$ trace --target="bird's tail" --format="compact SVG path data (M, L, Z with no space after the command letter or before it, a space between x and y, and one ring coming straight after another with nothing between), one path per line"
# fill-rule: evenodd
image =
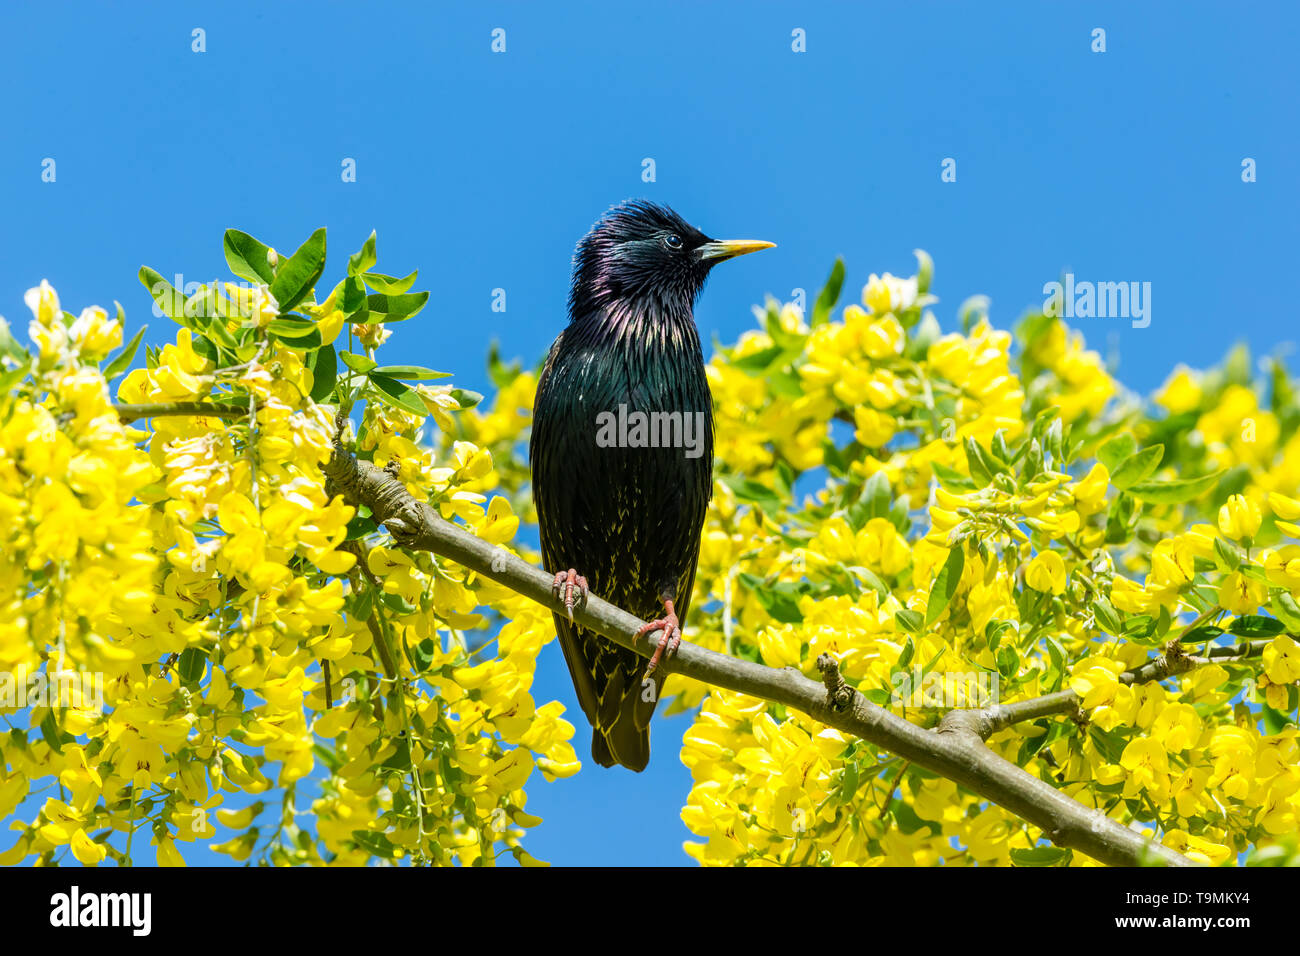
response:
M617 763L635 772L640 772L647 766L650 754L650 734L647 715L644 723L639 722L637 712L640 697L634 692L624 697L618 714L613 724L605 728L593 725L592 758L603 767L611 767Z
M557 633L582 708L593 729L592 756L597 764L607 768L619 764L639 773L648 764L650 749L649 725L667 675L662 668L646 679L644 673L647 661L632 651L620 647L574 625L561 615L555 615Z

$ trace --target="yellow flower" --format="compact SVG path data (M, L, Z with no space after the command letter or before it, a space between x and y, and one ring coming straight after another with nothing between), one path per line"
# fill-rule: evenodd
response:
M1275 684L1289 684L1300 680L1300 645L1288 635L1282 634L1274 638L1264 649L1262 659L1268 679Z
M1083 708L1089 709L1110 703L1115 697L1120 688L1118 675L1124 671L1123 663L1114 659L1101 657L1089 657L1075 665L1071 672L1070 687L1081 696Z
M765 663L772 667L799 666L801 659L801 640L798 632L790 624L765 628L759 631L757 641L760 653Z
M1167 754L1164 744L1148 737L1139 737L1129 742L1122 753L1120 765L1130 772L1126 784L1136 789L1148 791L1158 799L1163 799L1169 788L1169 768Z
M875 314L903 311L916 301L918 287L915 278L901 279L886 272L882 277L872 273L863 294L863 304Z
M1218 604L1235 614L1252 614L1268 601L1268 589L1264 583L1239 571L1234 571L1225 576L1218 590Z
M172 836L164 836L160 838L156 837L151 841L156 847L156 864L160 867L184 867L188 866L176 847Z
M1190 370L1180 364L1155 396L1155 401L1173 414L1189 411L1199 407L1202 395L1202 390Z
M106 856L106 848L95 842L88 836L83 828L78 828L72 837L70 844L73 854L78 861L87 866L97 866Z
M47 328L57 323L62 324L62 313L58 296L56 292L44 278L38 287L30 289L25 293L24 300L29 309L33 312L34 320L40 325Z
M910 554L907 544L890 521L884 518L871 518L857 536L858 550L864 563L878 572L888 575L898 574L910 562Z
M1286 545L1275 550L1268 550L1261 553L1260 561L1270 582L1275 585L1283 587L1293 592L1300 592L1300 545Z
M1251 539L1257 533L1261 523L1261 516L1259 508L1241 494L1231 496L1220 509L1218 515L1218 528L1225 536L1236 540Z
M113 349L121 345L122 339L122 326L116 318L109 320L104 309L97 306L93 306L83 310L81 314L71 327L70 336L83 357L92 361L104 356Z
M1025 572L1025 581L1028 586L1039 591L1059 595L1064 592L1066 585L1066 571L1063 559L1057 552L1050 550L1042 550L1028 565Z
M1123 576L1117 576L1113 579L1110 599L1116 608L1127 613L1141 614L1150 611L1156 602L1153 596L1146 591L1142 586Z
M1085 477L1075 484L1073 491L1076 509L1082 517L1092 514L1102 509L1105 505L1105 498L1110 479L1109 473L1104 464L1097 462Z
M1190 582L1195 572L1194 565L1194 553L1186 540L1181 538L1166 538L1156 543L1151 556L1151 581L1157 588L1165 590L1177 590Z
M869 357L877 359L888 358L901 353L904 345L905 335L899 321L891 315L872 323L861 331L861 345L863 350Z
M865 446L871 448L883 447L894 435L896 430L896 419L891 415L878 411L867 405L857 405L854 409L855 438Z
M1290 522L1300 519L1300 501L1280 494L1276 492L1268 492L1267 499L1269 506L1277 518Z
M321 316L316 323L323 345L328 345L334 342L344 324L345 316L342 310L336 309Z
M1201 721L1192 705L1179 703L1164 708L1154 722L1151 729L1152 736L1171 752L1181 752L1195 745L1199 737L1201 729Z

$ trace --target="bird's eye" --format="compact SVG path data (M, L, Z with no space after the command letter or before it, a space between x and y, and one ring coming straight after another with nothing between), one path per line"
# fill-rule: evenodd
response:
M677 250L681 249L683 244L681 238L675 234L666 234L663 241L668 248L673 250Z

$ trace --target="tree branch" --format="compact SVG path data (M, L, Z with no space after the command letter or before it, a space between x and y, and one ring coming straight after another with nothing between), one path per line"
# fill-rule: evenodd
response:
M1192 861L1108 817L1100 809L1089 809L986 747L985 711L951 711L936 730L923 729L874 704L822 667L825 684L810 680L793 667L774 669L683 643L675 655L661 666L694 679L797 709L820 722L863 739L921 767L952 780L1037 827L1058 846L1071 847L1105 864L1130 866L1147 863L1186 866ZM341 493L352 503L368 505L376 522L385 525L400 546L436 553L559 613L565 608L552 592L553 577L501 548L493 546L439 516L431 506L415 500L394 474L355 458L337 443L332 458L324 467L330 494ZM644 621L594 596L572 613L577 624L649 659L658 643L658 632L634 637Z
M964 719L978 722L981 738L986 740L994 733L1018 723L1043 717L1062 714L1078 715L1081 711L1081 696L1071 688L1031 699L960 712L972 715ZM1272 639L1262 639L1251 641L1244 640L1235 645L1211 647L1203 658L1190 657L1177 641L1170 643L1162 655L1147 661L1134 670L1121 673L1117 678L1120 683L1130 686L1160 680L1192 669L1195 664L1222 659L1244 659L1259 656Z

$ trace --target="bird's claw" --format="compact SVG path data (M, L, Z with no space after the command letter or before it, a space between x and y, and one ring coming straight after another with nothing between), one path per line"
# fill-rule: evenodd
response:
M552 592L557 600L562 600L570 622L573 622L573 612L575 607L581 608L586 606L590 594L587 579L579 574L573 569L556 573L552 587Z
M656 648L647 665L645 672L646 677L652 676L661 659L666 660L672 657L680 645L682 638L678 617L674 612L670 611L665 617L644 624L634 635L638 638L659 629L661 634Z

